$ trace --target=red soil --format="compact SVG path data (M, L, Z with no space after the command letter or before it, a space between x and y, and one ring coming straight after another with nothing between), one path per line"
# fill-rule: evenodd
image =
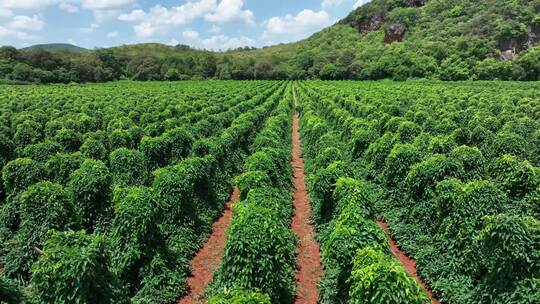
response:
M311 211L308 194L306 188L305 181L304 164L301 151L301 144L299 130L299 117L297 112L293 118L292 143L292 160L291 164L294 170L294 182L295 186L293 196L293 201L295 209L295 214L292 220L291 228L300 240L300 244L296 251L297 259L297 270L296 274L297 290L297 297L294 304L316 304L319 296L317 285L318 280L323 274L323 268L321 263L319 246L314 237L316 232L311 224Z
M389 228L387 224L381 220L379 218L376 222L378 226L382 228L386 234L388 238L388 242L391 247L392 251L399 261L404 267L407 272L421 285L424 291L428 296L432 298L431 304L440 304L439 300L433 297L433 294L424 281L418 276L416 266L416 262L405 254L399 247L393 239Z
M190 287L190 292L176 303L180 304L200 304L204 303L204 290L211 280L214 272L221 263L221 256L225 246L227 228L231 222L232 214L231 206L235 202L239 201L239 189L235 187L229 200L226 205L224 213L213 225L213 231L210 237L196 255L192 261L193 274L188 279L188 284Z

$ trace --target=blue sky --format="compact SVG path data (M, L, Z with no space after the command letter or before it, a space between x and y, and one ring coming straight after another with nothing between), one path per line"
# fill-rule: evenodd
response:
M354 8L370 0L163 0L159 1L141 0L0 0L0 45L10 45L22 47L40 43L66 42L89 48L104 47L145 42L157 42L175 45L179 43L186 44L202 49L223 50L247 45L259 47L284 42L290 42L305 38L344 17Z

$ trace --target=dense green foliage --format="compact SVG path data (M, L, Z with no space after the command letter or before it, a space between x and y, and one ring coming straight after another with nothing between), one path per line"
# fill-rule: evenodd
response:
M266 125L281 127L283 118L266 119L278 109L288 85L282 82L230 82L159 84L136 85L128 82L102 85L33 87L3 86L0 96L0 134L5 140L1 156L2 174L2 193L0 197L0 290L2 298L41 303L172 303L187 291L186 277L190 274L189 261L210 233L213 222L222 211L234 177L238 175L260 129ZM288 234L282 241L284 253L294 252L294 239ZM268 150L268 155L279 158L286 154ZM254 294L253 298L265 300L265 296ZM294 253L289 259L294 266Z
M384 231L377 226L374 220L377 200L380 199L380 192L375 185L364 179L365 169L361 164L352 161L351 154L358 154L358 145L354 145L350 154L341 139L345 132L337 132L333 130L335 124L337 130L340 124L324 117L330 113L325 113L316 99L311 100L304 90L300 90L299 94L302 106L302 135L306 142L304 150L309 177L308 181L318 239L321 245L321 255L325 273L319 284L321 301L325 303L427 303L427 297L418 285L392 257ZM344 110L336 108L329 112L337 115ZM363 135L358 134L351 140L356 143Z
M398 244L417 261L419 274L443 303L537 303L540 299L540 163L538 144L540 140L540 87L535 83L501 82L357 82L189 81L178 83L144 83L122 82L98 85L1 86L0 97L0 161L2 176L0 191L0 301L43 303L171 303L186 293L190 260L210 233L214 220L220 215L233 183L241 190L241 201L234 206L222 261L207 291L209 303L293 303L295 296L295 249L299 242L289 227L294 210L291 203L291 117L296 106L301 114L301 133L313 214L325 272L319 284L321 303L428 303L429 298L392 255L384 231L374 222L377 217L387 221Z
M65 83L74 82L101 82L119 79L150 80L225 79L323 79L328 80L351 79L391 79L425 78L445 80L466 80L470 79L491 80L540 80L540 13L540 2L535 0L372 0L336 24L302 41L257 49L248 47L224 52L197 50L184 45L170 46L155 44L141 44L89 51L63 51L50 53L46 50L59 49L55 45L19 50L8 47L0 48L0 79L9 82Z
M293 210L291 200L291 169L289 164L291 157L291 118L293 106L292 90L290 85L285 96L273 112L251 147L251 153L244 165L245 172L236 179L243 200L234 206L232 223L228 229L227 241L221 265L214 275L214 280L210 289L210 294L224 294L215 299L226 298L226 290L242 290L259 291L269 295L272 303L293 303L295 294L295 251L297 239L289 228ZM231 301L243 302L236 298L241 296L234 296Z
M540 172L534 137L539 128L538 84L487 82L440 83L424 82L395 83L309 82L301 85L304 137L308 140L307 159L315 216L326 272L321 284L322 297L335 302L344 301L364 303L369 296L371 301L386 301L391 294L395 296L391 301L398 303L415 303L424 301L418 293L413 292L406 279L393 270L392 262L378 262L383 256L384 250L376 240L372 222L362 223L363 218L382 217L389 222L393 235L403 249L417 261L419 273L443 303L534 303L540 300L539 293L534 290L540 277L538 247L539 241L538 192L540 188ZM353 230L340 228L347 222L360 224L364 236L357 242L352 234ZM324 151L330 148L345 151L348 143L349 149L328 161ZM380 246L376 249L359 253L344 249L356 243L359 249ZM347 208L340 201L348 197L356 197ZM368 287L390 285L384 288L389 294ZM342 255L341 262L332 262L329 257ZM325 138L324 133L333 134L331 141ZM340 279L350 285L333 283ZM346 241L339 243L341 234Z

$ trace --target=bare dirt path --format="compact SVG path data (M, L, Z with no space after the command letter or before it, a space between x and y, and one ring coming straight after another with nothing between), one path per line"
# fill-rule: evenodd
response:
M204 244L192 261L192 266L193 273L188 279L188 284L190 287L190 292L176 303L180 304L200 304L204 303L204 290L211 280L214 272L220 264L222 255L225 245L227 228L231 222L232 214L231 208L232 204L239 201L239 189L235 187L229 200L226 205L223 215L214 223L212 234Z
M399 247L392 237L390 230L387 224L383 220L377 219L376 224L383 229L387 236L388 242L391 247L392 251L399 261L404 267L407 272L421 285L424 291L428 296L432 298L431 304L440 304L440 300L433 298L433 294L426 284L418 275L416 267L416 262L405 254Z
M315 239L315 230L311 223L311 208L305 182L304 164L301 151L301 145L299 129L299 116L296 112L293 118L292 143L292 160L291 164L294 171L294 186L293 201L295 210L295 214L292 221L291 228L300 240L300 244L296 251L297 257L297 270L296 274L297 290L297 297L294 304L316 304L319 296L317 285L319 279L323 274L323 268L321 263L319 246Z

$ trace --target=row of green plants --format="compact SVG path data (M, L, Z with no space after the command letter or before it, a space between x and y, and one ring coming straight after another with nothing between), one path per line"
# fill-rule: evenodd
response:
M2 174L7 197L1 206L0 218L2 243L1 252L3 271L0 275L0 295L8 297L7 302L58 303L74 302L91 303L170 303L187 291L186 278L190 271L189 261L210 232L213 221L223 211L223 204L230 192L230 184L233 177L238 174L256 134L283 95L285 83L259 84L253 86L267 88L261 92L253 93L246 91L234 93L237 97L225 111L196 118L181 131L176 127L159 135L173 134L174 138L164 144L173 143L176 159L160 162L164 166L146 167L151 163L147 153L130 147L122 147L111 152L107 161L84 157L81 162L60 162L56 171L53 166L51 172L65 174L65 182L51 178L44 169L50 161L21 158L11 161L4 166ZM197 135L190 127L204 120L210 120L215 128ZM139 96L140 103L147 103L150 108L152 103ZM148 168L158 169L148 173ZM53 154L52 159L62 154Z
M419 272L443 303L536 303L540 298L538 286L540 275L540 229L540 174L538 155L540 133L538 91L537 84L499 83L456 83L450 84L422 82L404 84L386 83L317 83L305 84L307 97L336 132L332 138L345 146L356 166L347 166L370 183L379 195L374 205L374 212L389 222L393 235L404 250L416 259ZM321 209L321 218L325 219L330 211L325 204ZM323 205L330 201L328 194L322 197ZM348 175L346 171L337 172L336 176Z
M302 131L310 197L313 208L313 219L317 229L317 238L321 246L321 255L325 273L319 284L321 303L428 303L428 298L416 282L395 259L390 249L386 235L375 223L375 205L381 194L376 186L364 179L361 166L352 159L346 145L341 139L341 131L333 126L329 116L325 115L322 106L312 100L306 88L302 87L298 94L302 104Z
M296 264L295 250L298 240L289 227L294 210L291 201L292 173L290 164L291 158L291 120L293 108L292 84L290 84L285 95L253 143L250 150L251 154L244 163L244 172L235 179L241 194L241 201L233 206L233 218L227 232L227 239L222 261L207 292L212 296L207 303L294 303L296 286L295 277Z

